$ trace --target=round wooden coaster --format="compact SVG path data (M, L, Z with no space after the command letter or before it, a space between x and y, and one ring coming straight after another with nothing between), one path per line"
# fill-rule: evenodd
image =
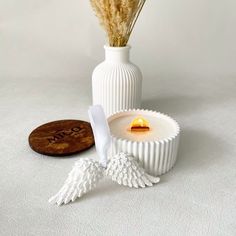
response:
M38 127L34 130L32 132L29 136L29 144L32 149L37 152L43 154L53 156L64 156L74 154L80 152L89 148L94 145L94 138L91 126L89 122L78 120L61 120L57 121L51 122Z

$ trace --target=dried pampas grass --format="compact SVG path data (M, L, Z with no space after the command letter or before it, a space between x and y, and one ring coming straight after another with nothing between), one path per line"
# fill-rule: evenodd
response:
M135 24L142 9L146 0L90 0L92 6L96 14L99 19L100 23L105 30L107 34L110 46L115 47L122 47L127 45L129 39Z

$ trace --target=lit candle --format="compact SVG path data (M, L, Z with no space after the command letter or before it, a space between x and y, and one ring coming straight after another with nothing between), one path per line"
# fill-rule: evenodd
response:
M154 111L142 110L131 110L127 111L121 111L109 117L108 121L112 137L112 155L121 152L126 152L132 155L138 159L149 174L156 175L163 174L173 167L175 162L178 148L179 136L179 126L175 120L168 116Z
M118 138L121 138L133 141L159 141L171 137L178 129L176 122L167 116L159 113L147 112L135 111L137 112L128 112L130 113L125 112L123 116L115 116L109 120L109 127L110 125L111 134ZM145 132L139 132L140 131L147 131ZM137 132L131 132L136 130ZM133 125L133 130L132 128Z
M141 132L148 131L150 130L150 126L149 121L148 121L144 118L141 116L140 116L136 118L131 122L130 127L130 131L132 132L136 131Z

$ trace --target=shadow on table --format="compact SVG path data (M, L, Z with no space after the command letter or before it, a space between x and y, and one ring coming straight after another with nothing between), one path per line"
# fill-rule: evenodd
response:
M209 171L212 165L214 165L222 159L225 148L226 150L226 145L219 137L215 137L208 133L204 130L182 129L180 138L180 142L177 161L173 169L161 177L162 182L169 182L171 178L174 178L174 174L178 176L181 173L186 173L186 177L187 176L192 173L200 173L205 171ZM220 162L219 167L220 169Z
M183 129L181 135L179 150L178 154L179 158L178 165L186 166L186 168L192 167L193 169L198 167L203 168L208 166L222 158L222 155L227 145L218 137L213 136L209 133L204 130L199 130Z
M175 166L173 170L162 176L162 181L168 182L169 176L178 172L183 172L203 170L209 168L213 164L217 163L222 157L227 145L219 136L215 136L205 129L193 129L184 127L184 125L181 125L180 143L179 147L178 158ZM181 124L181 118L186 119L187 114L193 114L197 110L200 112L204 112L206 108L206 104L205 102L206 98L186 96L173 96L171 97L159 97L148 99L143 101L143 108L155 110L178 117L178 120ZM218 102L210 99L212 98L207 98L207 105L211 106L212 104Z

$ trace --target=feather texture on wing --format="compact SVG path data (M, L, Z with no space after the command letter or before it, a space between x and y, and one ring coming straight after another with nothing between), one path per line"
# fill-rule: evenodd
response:
M75 163L73 168L69 174L64 184L57 194L49 199L49 203L60 205L70 203L68 202L73 201L77 198L81 196L89 191L94 188L101 178L103 178L104 174L104 168L96 161L91 159L85 158L87 159L81 159Z
M110 177L114 181L121 185L138 188L141 187L143 188L147 186L151 186L155 183L159 183L160 179L159 177L154 177L147 174L145 172L139 165L131 155L124 153L119 153L113 157L109 160L105 174Z

